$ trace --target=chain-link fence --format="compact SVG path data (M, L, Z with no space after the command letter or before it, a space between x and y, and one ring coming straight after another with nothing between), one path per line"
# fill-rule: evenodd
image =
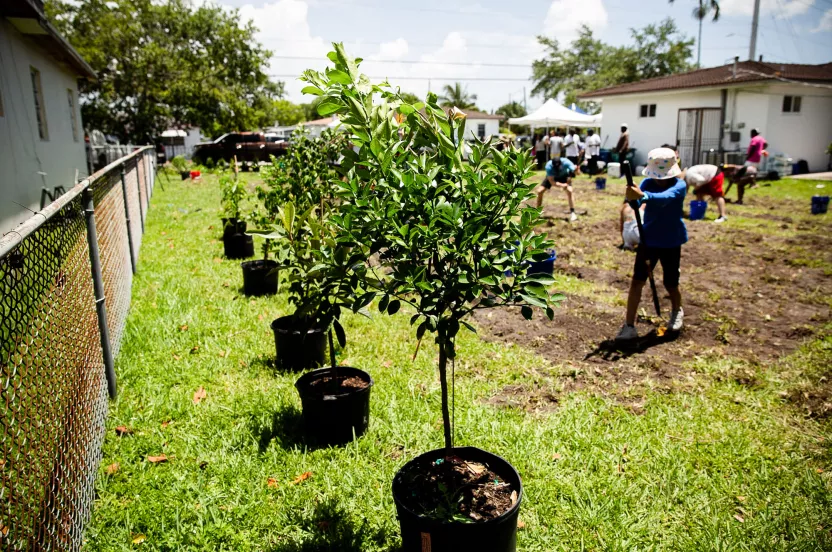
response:
M154 150L146 146L114 162L83 181L0 240L0 392L0 550L79 550L94 497L94 482L101 456L108 397L116 394L113 353L118 350L130 302L131 285L150 196L154 183Z

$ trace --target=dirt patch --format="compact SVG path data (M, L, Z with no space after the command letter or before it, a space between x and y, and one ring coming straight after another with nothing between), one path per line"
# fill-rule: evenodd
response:
M606 297L569 295L551 322L542 315L526 322L518 310L487 314L477 313L475 318L485 339L513 343L532 349L557 367L555 387L514 386L503 390L492 402L533 409L556 407L563 393L585 390L607 396L637 411L646 391L670 392L695 382L688 363L698 357L730 357L748 361L751 365L772 363L782 356L791 353L821 325L832 320L828 295L832 278L827 275L832 262L832 235L821 224L792 237L769 235L707 222L687 223L691 240L683 248L681 285L685 314L685 328L679 336L656 334L659 319L639 318L639 332L644 336L635 347L623 350L612 342L624 318L624 305L635 255L618 249L617 219L569 225L556 220L543 230L555 241L558 254L556 272L605 286ZM742 385L758 385L753 369L746 372L726 375ZM812 412L823 412L830 399L822 393L810 394ZM662 285L660 267L655 274L665 317L669 316L670 303ZM647 316L654 316L649 286L645 288L640 309ZM758 216L794 226L791 217L763 214Z

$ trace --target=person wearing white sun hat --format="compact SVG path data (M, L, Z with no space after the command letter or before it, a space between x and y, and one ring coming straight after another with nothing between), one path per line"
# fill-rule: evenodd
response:
M638 187L627 187L626 199L645 206L643 221L643 234L637 251L633 277L629 292L625 323L616 337L616 341L627 341L639 338L635 326L636 316L643 289L651 269L661 262L663 274L663 283L670 296L672 308L668 331L679 332L683 326L682 296L679 287L681 247L688 239L686 227L682 219L684 200L687 189L685 181L677 177L682 173L677 161L676 152L669 148L657 148L649 152L647 164L642 174L646 177Z

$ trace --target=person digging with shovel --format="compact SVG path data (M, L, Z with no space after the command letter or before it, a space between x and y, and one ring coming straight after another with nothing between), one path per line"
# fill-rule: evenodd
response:
M683 326L682 296L679 288L681 247L688 239L686 227L682 218L684 201L687 189L685 181L677 177L682 172L678 164L675 152L669 148L657 148L649 152L647 165L643 172L646 177L639 187L627 186L626 197L635 211L644 203L645 207L640 244L637 251L633 277L629 292L625 322L616 338L616 342L627 342L639 338L635 323L643 288L653 269L660 261L663 271L663 283L671 299L672 309L667 329L672 332L679 332ZM657 308L659 302L654 298Z

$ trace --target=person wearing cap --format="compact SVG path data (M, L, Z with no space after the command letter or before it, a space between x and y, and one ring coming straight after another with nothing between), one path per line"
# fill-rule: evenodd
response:
M539 209L542 205L543 194L554 186L562 189L566 192L570 210L570 221L574 221L578 218L575 212L572 183L572 178L575 173L576 167L569 159L563 158L555 158L547 162L545 168L546 172L546 176L542 183L534 190L537 195L536 206Z
M693 187L693 192L699 201L704 200L705 195L709 195L716 201L719 215L719 217L713 222L718 223L724 223L727 219L723 186L725 174L721 168L715 165L707 164L700 164L687 168L684 172L682 178L685 180L688 187Z
M621 125L621 134L617 143L613 151L619 154L619 161L624 161L626 154L629 150L629 138L628 125L625 123Z
M633 277L629 292L625 322L616 338L620 343L639 338L635 323L643 288L648 278L650 270L661 262L663 273L663 283L671 299L672 307L668 331L679 332L683 326L682 296L679 287L681 247L688 239L686 227L682 219L684 202L687 189L686 182L678 177L682 172L678 164L675 151L669 148L657 148L649 152L647 165L643 172L646 177L638 187L627 187L625 198L638 206L645 205L643 220L643 234L637 251Z

